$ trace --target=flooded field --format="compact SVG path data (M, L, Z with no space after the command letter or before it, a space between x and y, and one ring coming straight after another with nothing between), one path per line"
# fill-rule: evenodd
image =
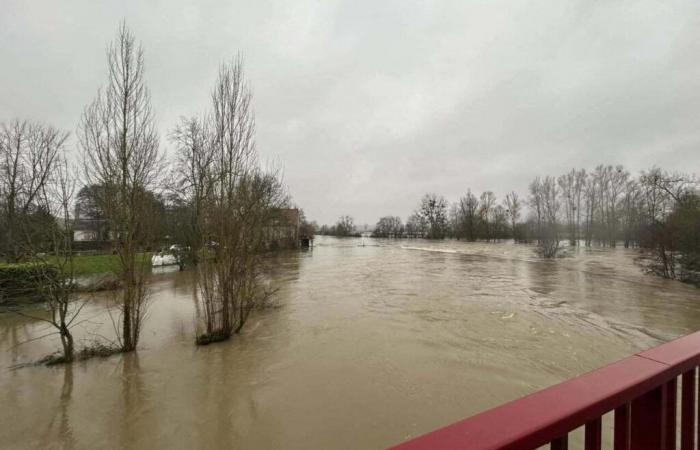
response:
M195 310L191 274L174 272L154 274L152 299L139 350L134 354L55 367L11 367L43 357L59 346L52 338L32 340L50 331L44 323L8 313L0 313L0 447L10 449L84 449L107 448L152 449L379 449L592 369L635 352L700 328L700 289L646 275L632 262L637 252L623 249L583 249L557 261L540 261L529 246L479 243L320 238L312 250L275 255L275 283L279 288L274 307L255 313L241 335L228 342L204 347L194 346ZM82 314L85 320L76 330L81 340L113 336L106 295L91 301Z

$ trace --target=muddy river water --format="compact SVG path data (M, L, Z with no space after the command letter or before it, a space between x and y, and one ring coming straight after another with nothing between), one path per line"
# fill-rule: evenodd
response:
M228 342L202 347L194 346L195 307L190 273L163 272L153 275L151 304L138 352L64 366L12 368L58 349L55 338L32 340L48 332L44 323L5 312L0 314L0 448L7 449L196 449L379 449L600 366L634 352L700 329L700 289L646 275L634 263L634 249L582 249L568 257L551 261L538 260L529 246L498 243L399 241L319 237L313 250L283 253L274 257L275 306L255 313L241 335ZM106 313L107 298L92 300L80 315L85 320L75 331L83 341L112 336L112 325Z

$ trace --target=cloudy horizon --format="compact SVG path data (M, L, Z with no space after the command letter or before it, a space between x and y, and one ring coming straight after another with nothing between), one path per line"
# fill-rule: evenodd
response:
M72 132L71 147L77 148L74 132L82 111L106 80L106 46L114 37L123 18L145 49L146 73L164 151L173 152L167 136L181 116L193 116L206 109L219 64L241 52L254 93L258 150L264 159L280 163L294 201L319 223L333 223L339 215L350 214L358 224L373 224L382 215L408 216L425 192L436 192L454 202L467 191L493 190L500 199L511 189L524 194L529 182L537 175L558 175L575 167L591 169L598 164L622 164L633 173L652 167L698 173L700 168L700 4L692 1L590 2L582 1L416 2L278 1L233 4L214 0L195 6L180 1L145 3L126 1L113 5L84 1L67 3L6 1L0 19L0 123L16 118L42 121Z

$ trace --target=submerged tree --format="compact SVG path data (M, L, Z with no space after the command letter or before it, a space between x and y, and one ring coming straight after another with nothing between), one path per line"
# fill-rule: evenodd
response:
M72 220L70 215L75 184L75 179L69 171L69 167L65 157L65 138L55 143L50 168L32 196L30 211L16 215L16 240L22 243L23 264L18 267L26 278L17 289L27 286L42 300L45 311L41 314L33 314L22 311L14 311L20 315L27 316L47 323L55 331L44 336L58 334L63 348L60 356L50 356L44 359L45 363L68 362L73 360L75 352L75 344L71 328L76 325L75 321L84 303L78 304L75 300L75 283L72 244ZM42 211L43 218L40 224L34 223L36 216L31 211ZM9 292L10 295L24 296L24 292Z
M224 340L241 330L253 309L271 296L263 281L264 253L266 246L266 231L278 216L277 211L289 202L277 171L261 169L255 148L255 122L252 107L252 94L244 75L241 57L221 66L216 84L212 94L212 110L206 130L212 135L202 138L203 157L188 157L185 165L201 182L201 219L197 219L202 241L208 243L206 251L197 268L197 279L204 331L198 334L197 343L202 344ZM191 164L200 164L195 169Z
M521 238L517 232L517 225L520 218L522 206L518 194L514 191L512 191L506 195L504 202L504 206L506 209L506 213L510 223L511 231L513 239L517 241Z
M529 202L533 210L533 221L536 221L535 237L537 238L540 254L546 258L555 257L559 248L560 238L559 240L558 220L560 205L560 201L558 197L558 187L556 179L548 176L543 179L538 177L530 184L530 197Z
M427 228L427 233L423 236L431 239L442 239L446 236L447 228L447 208L448 204L445 198L436 194L430 193L425 195L421 200L419 207L415 213L421 218Z
M72 362L75 355L75 343L71 329L77 324L75 321L86 302L78 302L76 296L74 256L72 247L73 235L72 219L70 214L75 190L75 179L70 172L70 168L63 154L57 157L49 182L39 193L37 201L55 217L55 221L42 231L44 235L40 242L49 241L50 245L47 253L39 252L32 252L31 265L36 272L41 274L39 287L48 315L34 317L50 324L59 334L63 352L59 358L47 358L47 363ZM33 242L30 237L29 242Z
M700 226L700 205L697 181L692 177L680 174L669 174L657 168L647 171L639 178L646 206L642 239L643 246L652 250L650 262L647 267L649 271L667 278L680 279L684 281L700 282L700 268L698 264L700 257L700 248L698 241Z
M386 216L381 218L376 225L372 233L372 237L394 238L398 238L402 237L404 231L404 227L400 217L396 216Z
M79 136L83 154L85 176L89 183L101 186L104 190L98 204L104 213L114 240L113 245L119 261L118 277L121 283L121 296L119 304L121 326L118 334L122 350L131 351L136 348L140 334L148 296L146 264L138 259L148 257L142 252L152 237L149 227L152 223L147 212L149 207L149 189L155 186L161 159L159 152L159 139L155 126L149 91L145 83L143 51L126 24L122 22L116 38L108 48L108 80L104 89L99 91L94 101L85 108L79 129Z
M355 231L354 218L348 215L340 216L333 228L334 232L332 233L337 236L350 236L354 234Z
M469 241L475 241L478 235L479 219L478 215L479 207L479 201L469 188L467 194L459 200L456 208L455 217L454 232L457 237L466 239Z

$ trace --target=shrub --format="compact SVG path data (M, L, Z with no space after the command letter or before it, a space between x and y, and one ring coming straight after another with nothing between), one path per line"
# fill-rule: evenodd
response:
M40 301L43 299L42 292L44 288L50 281L58 276L57 270L51 266L43 264L31 264L27 263L13 264L6 264L0 263L0 304L14 303L20 301Z

